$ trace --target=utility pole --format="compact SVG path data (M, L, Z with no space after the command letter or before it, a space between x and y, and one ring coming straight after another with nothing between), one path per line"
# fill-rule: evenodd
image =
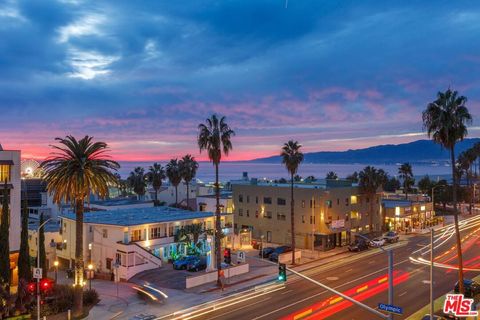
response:
M434 255L434 230L435 229L431 228L430 237L430 244L431 248L430 253L430 320L434 320L434 306L433 283L433 279Z
M388 290L388 301L389 305L393 305L393 294L394 296L393 289L393 250L389 249L388 251L387 249L388 259L388 285L389 289ZM393 320L393 314L390 314L390 319Z

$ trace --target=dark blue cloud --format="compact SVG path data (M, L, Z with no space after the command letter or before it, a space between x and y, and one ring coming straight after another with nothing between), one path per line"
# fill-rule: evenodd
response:
M470 108L475 117L474 126L479 127L480 105L480 42L480 4L475 1L457 1L454 7L447 1L310 1L290 0L287 9L283 0L251 1L152 2L148 1L103 2L75 1L21 1L9 0L0 5L0 104L4 139L22 143L20 137L34 128L44 132L38 139L65 133L92 133L118 142L132 139L161 140L165 137L182 141L182 148L192 148L197 123L213 112L226 114L242 136L245 150L251 141L265 140L262 145L265 152L274 152L273 146L292 136L309 141L312 149L354 147L359 143L352 138L398 135L398 139L393 137L365 140L364 144L405 140L404 134L421 132L421 112L438 91L451 86L469 97ZM336 146L326 141L344 139L346 143ZM470 133L479 136L478 128Z

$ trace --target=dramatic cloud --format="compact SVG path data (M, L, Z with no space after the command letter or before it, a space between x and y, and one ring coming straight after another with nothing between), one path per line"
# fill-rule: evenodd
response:
M453 7L449 1L320 1L290 0L287 8L282 0L252 1L84 1L0 1L0 143L9 148L22 149L24 157L45 157L55 136L91 134L109 143L117 160L162 160L188 153L198 154L196 143L197 125L214 112L225 115L237 134L231 159L249 159L278 153L279 146L288 139L298 139L308 151L341 150L385 143L399 143L424 138L420 116L427 103L435 99L436 92L451 87L467 97L474 122L469 135L480 137L480 41L480 4L476 1L457 1Z

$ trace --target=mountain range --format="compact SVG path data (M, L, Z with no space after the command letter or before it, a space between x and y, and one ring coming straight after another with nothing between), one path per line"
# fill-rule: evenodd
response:
M347 164L361 163L378 164L392 164L408 162L414 164L441 164L450 162L450 154L448 150L444 149L439 145L430 140L418 140L413 142L395 145L391 144L374 146L368 148L343 151L325 151L304 153L304 163L324 163ZM455 150L456 156L463 151L472 147L475 143L480 142L480 138L470 138L457 143ZM252 160L250 162L265 163L278 163L280 160L280 156L270 156L272 157L260 158Z

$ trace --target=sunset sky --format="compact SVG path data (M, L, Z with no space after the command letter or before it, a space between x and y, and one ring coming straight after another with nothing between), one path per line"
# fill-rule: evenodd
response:
M439 90L454 89L468 97L468 106L475 119L468 136L480 138L480 1L351 1L289 0L285 9L285 0L199 1L4 1L0 0L0 143L7 149L21 149L23 157L44 158L48 153L55 137L70 134L80 137L86 134L107 142L116 160L163 160L189 153L199 157L196 139L198 124L212 113L224 115L237 134L230 160L242 160L277 154L283 142L293 138L304 145L304 151L341 150L361 148L379 144L406 142L426 138L422 132L421 113Z

